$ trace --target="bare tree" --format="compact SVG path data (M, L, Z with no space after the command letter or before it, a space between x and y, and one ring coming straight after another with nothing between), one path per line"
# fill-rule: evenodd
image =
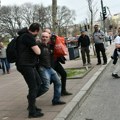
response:
M98 10L96 6L97 3L94 3L94 0L86 0L88 3L88 5L90 13L90 25L91 33L93 33L93 26L94 18Z
M93 26L94 18L98 10L96 6L97 3L94 3L94 0L86 0L88 3L88 5L90 13L90 31L92 36L93 32ZM92 43L94 55L96 54L95 51L93 44L93 41Z
M61 31L62 29L60 28L64 28L67 30L64 32L68 32L67 31L68 26L72 25L75 19L75 11L73 10L68 9L66 6L61 6L63 7L58 7L58 14L57 15L58 21L57 25L58 23L58 30L60 35L61 35L63 31Z
M47 12L46 17L47 21L46 26L47 27L51 29L52 29L52 6L48 6L47 8L46 6L46 14Z
M53 28L53 19L52 6L45 7L41 4L42 5L34 5L30 3L26 3L19 6L2 6L0 13L1 14L0 21L0 32L9 33L12 37L16 35L18 29L22 28L23 27L28 27L31 23L35 22L39 22L40 24L41 30L42 30L46 27ZM75 13L74 11L69 9L65 6L61 6L63 7L58 7L58 12L56 11L57 14L55 19L54 20L55 29L57 29L58 28L60 36L61 35L66 34L67 30L67 27L70 25L72 25L75 19ZM54 30L53 32L55 32Z
M47 18L47 14L48 14L46 10L46 6L45 8L42 4L40 6L36 6L35 4L34 9L35 20L39 22L40 23L40 27L42 31L46 26L48 19Z
M24 24L28 26L32 23L34 22L34 9L33 4L29 3L26 3L20 6L21 8L22 13L21 11L22 17L23 21L24 19Z
M16 36L16 32L18 31L15 31L21 27L21 20L19 18L19 14L20 16L19 11L19 7L15 6L3 6L1 9L0 25L0 31L5 33L9 33L12 37Z
M66 35L66 32L69 25L72 25L75 19L75 11L69 9L65 6L59 7L61 6L57 7L57 19L55 24L55 28L56 30L59 35L64 35L62 34ZM52 28L52 24L53 26L52 21L53 23L52 18L52 7L51 6L47 6L49 7L45 8L46 14L45 13L46 17L45 16L46 19L45 26L51 28ZM55 32L54 30L53 32Z

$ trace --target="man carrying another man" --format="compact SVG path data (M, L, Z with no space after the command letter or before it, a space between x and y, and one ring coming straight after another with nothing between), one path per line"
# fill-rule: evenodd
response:
M39 74L42 81L42 85L45 86L42 88L46 88L42 91L41 92L41 88L38 92L37 98L38 97L48 91L50 84L51 83L55 84L54 85L54 94L52 102L53 105L61 105L66 103L60 100L61 94L61 82L57 73L51 66L51 58L53 54L49 48L48 42L50 41L50 36L48 32L43 32L41 38L41 42L38 42L38 45L41 50L41 53L39 57L39 62L40 60L38 67Z

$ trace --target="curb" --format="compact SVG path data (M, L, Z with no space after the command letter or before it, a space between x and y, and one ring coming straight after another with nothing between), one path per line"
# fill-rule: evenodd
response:
M110 59L109 57L108 62L106 65L102 65L93 76L93 77L90 78L90 79L82 88L73 98L65 107L53 120L70 120L75 113L80 107L82 103L85 99L90 91L90 90L94 84L95 82L96 81L97 81L100 76L109 64L110 64L111 58Z

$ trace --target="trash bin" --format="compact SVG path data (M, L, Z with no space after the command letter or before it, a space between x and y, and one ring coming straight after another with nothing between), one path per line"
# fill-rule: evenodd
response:
M79 52L79 48L77 47L70 47L68 48L69 54L69 59L72 60L79 57L80 56Z

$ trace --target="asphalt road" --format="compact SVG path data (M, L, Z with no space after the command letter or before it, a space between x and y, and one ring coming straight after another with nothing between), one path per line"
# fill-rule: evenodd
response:
M118 79L116 79L112 78L111 73L114 68L111 62L104 72L97 81L93 87L90 93L87 98L82 104L79 109L76 113L71 120L120 120L120 78Z

